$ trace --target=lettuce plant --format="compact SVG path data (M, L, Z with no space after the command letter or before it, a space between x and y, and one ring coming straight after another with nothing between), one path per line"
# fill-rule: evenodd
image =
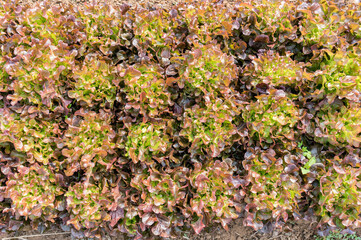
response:
M343 23L348 23L343 26L343 30L350 33L350 39L357 38L355 39L360 39L361 37L360 17L360 13L354 10L358 8L358 4L350 4L345 10L343 14L339 14L340 19L341 18L343 17L344 19Z
M161 163L165 160L166 156L169 151L171 147L171 141L170 136L166 133L167 127L164 123L153 123L155 124L149 123L143 123L136 125L131 126L129 130L128 139L126 145L127 155L131 158L134 163L141 162L150 165L154 164L154 160Z
M247 215L244 221L245 224L252 227L257 230L262 228L265 221L275 220L277 224L281 224L281 221L286 222L291 215L299 211L298 205L301 200L304 190L301 184L301 178L299 175L298 156L288 152L278 155L273 149L263 150L257 147L253 149L249 148L246 153L243 165L247 172L246 181L250 184L248 193L245 198Z
M353 104L342 105L334 104L325 104L320 110L317 114L316 123L316 128L314 132L314 136L315 141L325 144L330 144L336 146L340 146L350 145L355 147L359 147L361 140L360 135L361 131L360 124L361 109L357 105Z
M95 58L91 58L84 61L83 65L79 66L73 70L73 80L70 85L72 86L72 90L68 91L68 95L69 97L81 102L82 101L86 103L90 108L99 102L101 107L103 107L107 105L111 108L116 98L118 80L116 74L116 68L108 64L104 61L100 61Z
M261 32L273 34L274 40L278 40L281 43L285 41L285 38L291 38L291 34L294 34L296 31L296 27L293 23L293 19L290 17L296 10L294 5L287 4L287 1L277 2L272 2L270 3L266 1L261 1L260 5L255 13L255 24L258 30L263 31Z
M82 44L81 53L85 55L87 51L92 52L98 50L105 55L112 55L119 50L120 45L128 46L130 45L131 27L127 26L126 21L126 16L130 6L124 5L117 9L110 5L104 4L95 4L78 10L76 17L80 24L80 30L78 38ZM85 47L89 48L86 52Z
M57 157L55 153L58 148L57 143L61 133L60 127L58 122L53 120L51 121L47 121L38 116L23 115L12 112L7 109L1 111L0 120L0 129L2 133L0 136L0 142L9 142L13 143L17 151L26 153L28 157L27 161L32 163L36 161L46 165L50 162L54 161Z
M121 72L121 76L124 80L125 86L123 90L127 95L128 102L126 108L130 108L139 109L140 113L147 116L152 117L158 116L168 109L172 104L170 97L170 93L167 91L167 87L166 82L162 74L162 69L157 65L151 63L147 65L136 65L128 68Z
M301 21L299 26L299 30L301 34L300 40L302 40L304 45L309 46L316 45L321 46L323 45L330 48L332 47L333 39L338 35L343 34L339 30L343 20L337 19L337 15L332 14L332 9L329 13L329 11L333 7L327 2L323 0L320 4L316 4L305 6L302 10L303 19ZM340 8L339 12L342 17L342 11Z
M270 2L263 0L261 0L257 2L257 6L248 2L236 6L237 12L237 18L233 23L232 28L244 35L247 40L249 39L249 46L255 49L264 48L267 44L272 43L275 45L283 45L284 47L285 42L296 39L297 27L297 20L293 17L296 12L296 5L288 4L287 1L275 2Z
M141 195L141 200L138 207L139 211L139 215L146 228L150 228L153 234L165 237L170 237L172 234L172 228L184 226L183 220L184 218L178 210L183 208L187 204L186 201L188 182L187 178L189 174L189 169L184 167L181 167L173 169L167 169L161 172L154 169L144 170L134 173L134 176L131 181L131 186L137 189Z
M357 52L351 51L338 51L334 54L330 53L328 59L321 63L320 70L315 72L316 81L320 88L315 90L314 95L318 95L320 97L326 97L331 104L336 97L341 98L345 98L352 101L358 102L361 97L361 76L360 78L361 69L360 65L361 63L361 59L359 55L355 54Z
M149 51L154 53L155 55L163 65L169 65L171 56L179 56L181 51L185 46L183 42L187 29L185 21L184 23L183 15L175 9L171 11L167 11L163 9L159 9L150 11L142 8L136 8L137 13L134 19L134 37L136 40L136 47L141 51Z
M360 175L361 172L359 166L353 166L342 159L335 157L335 158L326 162L324 168L319 168L317 173L319 184L319 195L317 199L316 215L321 218L320 224L326 223L332 227L351 228L355 228L360 227L361 223L359 216L361 212L360 196L361 192Z
M42 166L36 163L28 167L21 165L17 167L17 171L9 178L6 184L6 196L12 200L12 207L17 215L24 216L32 220L39 218L54 222L58 215L58 211L64 210L65 205L62 196L64 192L64 189L62 185L63 177L61 174L55 173L47 166Z
M40 2L31 7L24 5L20 6L22 14L18 14L17 11L13 11L13 9L8 9L7 13L14 14L14 19L17 20L20 27L17 32L22 36L28 37L29 35L33 37L41 40L45 39L50 41L53 46L57 46L59 44L73 44L79 42L84 38L84 34L82 31L82 24L79 18L77 18L77 14L72 13L75 9L70 5L64 5L62 7L52 7L48 4L41 4ZM24 40L24 47L27 43L26 38L19 39ZM17 37L15 33L15 37Z
M236 79L237 73L237 68L232 57L225 54L220 50L219 46L210 44L206 45L200 45L193 49L184 61L183 66L180 70L180 80L179 85L185 88L186 93L192 93L196 96L201 95L212 97L225 97L231 95L233 90L229 88L230 84Z
M259 0L255 1L246 1L240 4L236 4L233 12L232 25L233 34L228 43L231 54L235 56L240 63L239 65L247 66L252 57L267 49L276 49L281 53L288 51L295 53L299 58L301 55L302 47L299 42L298 35L298 25L300 18L296 15L300 14L297 10L298 7L302 2L295 4L291 4L287 1L271 2L264 0Z
M219 41L227 39L232 35L232 24L233 13L229 11L225 8L217 4L216 1L203 1L202 3L196 4L188 4L183 7L183 11L180 14L184 17L183 21L185 21L187 25L189 32L188 41L193 42L198 42L198 41L202 44L208 44L215 40L219 40Z
M247 105L242 114L244 120L249 126L249 133L250 137L257 141L269 144L286 140L295 140L295 129L302 113L299 110L283 90L270 90L270 94L265 94L257 96L257 101L251 102Z
M66 123L68 124L68 128L65 132L62 142L63 148L62 153L65 158L64 163L60 163L65 167L65 172L67 176L72 176L76 171L83 170L87 173L88 179L97 168L111 168L111 164L115 150L118 146L116 139L116 133L110 124L111 119L111 115L104 111L98 113L81 109L75 113L73 117L66 119Z
M61 44L54 46L49 39L38 39L32 38L32 40L25 45L25 44L18 46L16 50L19 53L17 59L13 59L5 68L6 73L12 78L11 88L14 92L9 97L12 101L13 105L20 101L25 101L31 104L44 105L52 110L60 104L66 107L64 96L61 90L64 85L66 80L70 73L70 70L74 64L74 59L77 52L69 50L67 46L63 44Z
M110 194L109 189L105 186L93 184L94 183L87 184L79 182L72 185L65 194L66 198L67 208L70 214L70 218L67 223L72 225L78 230L85 228L90 231L94 231L101 227L104 227L106 223L110 221L111 217L109 212L112 200Z
M257 87L258 84L265 84L276 87L284 85L293 86L301 86L308 77L304 67L305 67L305 64L296 62L297 61L292 60L290 52L284 56L280 56L277 52L270 51L257 58L253 59L252 64L248 65L243 72L244 77L250 81L250 83L253 87Z
M192 144L189 150L193 153L201 153L202 151L213 157L217 157L224 149L230 146L239 139L239 136L234 120L239 112L237 106L233 105L232 101L228 100L222 101L221 99L217 99L210 107L201 107L197 104L190 109L186 109L184 116L184 121L182 127L182 129L179 134L187 139Z
M334 27L329 25L327 21L326 21L322 18L318 16L312 15L314 17L311 17L311 12L310 15L301 23L300 28L304 42L305 45L312 45L320 43L320 41L325 42L327 41L327 37L331 30L335 31L337 29L332 29L329 27Z
M233 176L234 170L232 164L232 160L228 159L224 161L211 161L205 164L196 163L193 170L190 173L190 183L193 189L194 194L190 201L190 208L187 212L194 218L191 224L197 234L205 227L204 223L213 222L221 223L223 227L227 229L227 224L233 219L238 218L238 214L243 210L240 203L246 193L240 188L244 184L240 178L236 176Z

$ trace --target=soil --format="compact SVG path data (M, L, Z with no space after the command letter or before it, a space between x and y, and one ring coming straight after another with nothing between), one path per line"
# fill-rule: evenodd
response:
M243 226L242 219L236 219L230 226L228 231L225 230L220 226L215 227L211 230L203 232L200 235L188 238L194 240L272 240L308 240L315 239L316 232L310 223L305 221L300 221L291 226L291 231L287 232L283 231L283 232L274 231L268 234L264 234L254 231L251 227L247 227Z
M294 223L287 232L285 231L282 232L274 231L268 234L263 234L255 231L250 227L243 226L242 219L238 219L231 223L228 231L224 230L221 226L216 226L204 231L200 235L185 236L179 240L183 239L190 240L312 240L316 239L316 234L315 224L305 221L299 221ZM0 233L0 239L5 240L71 240L71 234L60 229L54 229L46 230L43 234L35 230L31 230L29 226L25 226L19 231L8 233ZM105 2L116 6L125 3L133 7L137 4L145 4L145 6L161 7L169 9L176 5L179 0L110 0L98 0L99 3ZM52 4L72 4L81 8L85 2L92 2L92 0L48 0ZM22 4L35 4L39 0L18 0ZM339 0L340 5L347 4L356 0ZM236 0L225 0L224 2L228 5L232 5ZM120 240L124 238L120 236L115 238L109 238L106 240L115 239ZM361 237L361 230L357 231L357 235Z
M285 231L281 232L275 231L268 234L263 234L255 231L250 227L243 226L242 219L236 219L229 227L229 231L225 230L220 226L215 226L202 232L201 234L190 236L186 234L181 238L176 239L179 240L272 240L314 240L316 235L315 224L310 224L310 222L303 221L299 221L294 224L288 232ZM71 240L71 234L58 229L51 229L46 231L42 234L35 230L25 229L29 226L25 226L25 228L20 231L9 233L0 233L0 239L5 240ZM106 238L106 240L126 240L121 236L118 237Z

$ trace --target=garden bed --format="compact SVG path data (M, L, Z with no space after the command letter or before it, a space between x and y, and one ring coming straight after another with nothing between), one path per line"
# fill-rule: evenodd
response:
M225 11L236 6L232 1L225 2L226 8L217 7L215 2L201 10L208 14L188 23L185 31L183 19L172 10L178 1L143 1L144 7L149 7L154 15L142 10L140 20L132 19L137 25L133 30L124 15L128 10L123 1L106 1L121 13L108 9L114 15L102 18L106 11L98 15L97 7L76 17L87 22L84 28L88 35L82 35L72 24L76 24L72 15L67 17L64 32L48 31L42 31L40 25L46 23L46 18L26 12L36 19L29 25L36 37L50 39L45 41L18 39L29 33L26 28L3 27L2 44L4 72L0 72L0 115L1 186L4 191L0 196L1 209L6 213L1 221L3 227L16 230L24 217L30 217L35 228L45 222L53 220L71 223L72 227L55 228L40 233L27 225L10 234L0 233L1 238L20 236L31 239L71 239L70 234L62 232L71 229L73 236L91 236L120 239L119 231L126 232L131 239L145 232L146 237L178 235L178 239L296 239L315 239L315 234L326 234L337 226L357 230L361 221L352 217L361 207L353 198L359 196L360 143L359 128L361 90L358 65L352 64L361 60L359 49L361 34L356 12L344 10L347 3L339 1L335 4L325 1L307 5L299 0L281 4L281 13L271 11L279 6L274 2L274 8L258 4L257 17L250 11L251 5L237 5L246 15ZM47 80L38 85L36 77L30 79L32 68L27 57L35 59L44 69L32 72ZM151 214L166 215L149 220L147 203L155 190L160 192L152 201L159 201ZM23 196L33 196L30 187L45 194L47 201L23 202ZM26 53L28 45L37 46L43 51L42 58ZM338 196L333 192L344 183L351 183L345 189L352 189L350 194ZM116 21L124 25L123 33L112 34L115 28L107 28ZM171 31L170 43L161 36L168 23ZM46 51L60 47L65 54L57 57ZM196 11L186 10L187 17L195 17L201 7L195 3ZM84 9L85 1L62 1ZM204 191L203 180L208 188L224 189L213 193ZM23 6L38 6L36 1L20 1ZM217 209L210 198L228 206ZM170 227L162 221L171 217L174 225ZM51 8L57 22L60 9ZM172 183L177 185L170 195L167 189ZM274 193L287 202L274 201ZM22 45L19 50L12 50L17 41ZM153 10L161 7L169 10L162 13ZM346 209L347 214L340 213L338 204ZM210 8L218 8L218 14L212 15ZM5 227L7 218L16 223ZM282 178L286 185L272 183ZM280 211L271 208L269 204L279 205ZM98 20L91 19L92 14L102 20L93 25ZM265 197L263 186L271 190ZM123 216L133 211L136 217ZM150 16L160 20L147 22ZM51 1L51 5L58 6L59 1ZM330 200L325 202L320 191ZM162 189L154 190L163 181ZM55 69L51 62L60 63ZM179 25L175 29L173 17ZM341 15L346 12L347 22ZM129 202L122 205L122 198ZM16 9L15 15L23 14ZM145 86L152 81L152 87ZM161 201L168 199L168 205Z

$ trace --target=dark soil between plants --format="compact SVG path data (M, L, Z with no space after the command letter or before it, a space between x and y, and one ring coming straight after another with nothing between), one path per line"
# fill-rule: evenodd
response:
M317 224L310 224L310 222L300 221L294 224L289 231L277 232L277 231L267 234L258 233L250 227L243 226L242 220L238 219L231 223L228 231L224 230L221 226L215 226L204 230L200 235L188 235L186 234L181 238L176 239L179 240L249 240L311 240L315 239L316 231L314 227ZM58 229L51 229L46 231L42 234L35 230L30 230L30 227L26 226L19 231L11 233L0 233L0 239L7 240L13 240L17 239L22 240L71 240L71 234ZM126 240L121 236L114 237L104 238L107 240Z
M175 240L316 240L317 231L315 227L318 223L312 223L308 221L299 221L290 226L287 231L276 231L266 234L254 231L251 227L247 227L243 226L242 219L237 219L230 224L228 231L219 226L214 226L204 230L200 235L185 235ZM20 231L9 233L0 233L0 239L5 240L72 240L70 232L64 232L63 230L55 228L46 230L43 234L36 230L31 230L30 226L24 226ZM118 235L117 237L105 237L105 240L130 240ZM356 233L357 236L361 236L361 228Z
M317 231L315 227L318 223L313 223L306 221L299 221L290 226L288 230L280 232L276 231L267 234L263 234L255 231L250 227L243 226L242 219L238 219L229 225L229 230L227 231L220 226L216 226L205 229L200 235L189 235L185 234L183 237L178 239L201 240L307 240L316 239ZM17 239L24 240L68 240L72 239L70 233L56 228L47 230L43 233L32 229L28 226L24 226L18 231L10 233L0 233L0 239L5 240L13 240ZM161 6L168 9L180 2L182 0L130 0L126 1L122 0L99 0L100 3L104 2L116 6L125 3L133 7L137 4L145 4L145 6L154 7L159 7ZM86 2L91 3L93 0L50 0L49 2L53 4L72 4L81 8ZM39 1L35 0L20 0L20 4L28 4L32 5ZM114 239L125 240L121 235L117 237L106 237L105 240L112 240ZM340 5L352 3L353 0L340 0ZM236 1L232 0L225 0L224 3L230 6ZM361 237L361 228L356 234Z

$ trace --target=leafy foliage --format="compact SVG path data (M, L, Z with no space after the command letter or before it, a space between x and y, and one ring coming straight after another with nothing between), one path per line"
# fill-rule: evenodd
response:
M196 153L202 150L212 157L216 157L227 147L233 144L237 139L237 129L233 122L233 118L237 112L230 111L232 106L230 101L223 102L222 100L218 100L211 108L202 108L197 105L188 110L186 110L183 128L180 133L181 136L185 136L192 145L190 148L191 153Z
M127 104L127 108L139 109L141 114L148 115L151 117L155 117L159 115L169 107L172 103L170 97L170 93L166 91L166 83L163 76L162 76L160 67L154 64L145 65L133 66L126 69L121 75L124 75L124 82L125 86L124 90L130 103Z
M79 101L85 102L88 106L92 107L95 103L99 102L103 105L107 104L111 108L116 98L116 93L117 89L116 84L117 82L115 68L107 64L106 62L97 60L96 58L91 58L88 60L84 61L83 66L73 69L74 81L71 85L73 90L68 91L68 96Z
M32 220L42 217L46 220L54 222L54 218L56 218L58 211L63 211L65 206L64 202L60 196L64 193L64 189L62 183L63 176L60 174L56 174L46 166L40 166L35 164L29 168L21 165L17 168L17 172L7 181L6 194L12 201L12 207L19 215L24 216Z
M70 214L70 218L68 221L68 223L73 225L78 230L83 227L91 230L96 229L103 225L106 221L110 221L111 217L108 211L110 207L111 200L109 196L109 192L107 191L106 186L101 187L93 184L86 185L81 183L77 183L72 186L71 185L65 195L66 196L67 208Z
M210 162L206 164L195 163L195 168L190 175L190 184L195 189L195 193L190 202L190 211L197 220L192 225L196 233L199 233L205 226L203 222L207 222L212 221L221 223L224 228L231 220L237 218L242 208L240 203L246 193L238 188L242 185L241 179L233 176L232 161L228 159L222 162L218 160L214 162Z
M331 233L325 237L322 238L318 237L317 236L316 240L340 240L338 239L347 240L357 240L361 239L361 238L356 235L357 234L347 234L349 233L343 234L343 233L339 231L336 231Z
M127 155L131 158L134 163L143 162L150 165L154 162L153 159L161 163L165 157L167 152L169 152L171 145L170 138L167 133L167 126L163 123L154 124L148 123L140 123L142 124L132 126L129 133L128 138L126 145Z
M207 1L197 6L188 5L182 14L184 15L184 20L187 25L189 33L188 37L189 41L198 41L202 44L207 44L216 38L225 39L229 38L232 33L232 27L231 23L233 14L228 11L223 6L219 6L216 1Z
M316 79L316 83L322 86L321 88L316 90L313 94L320 94L325 95L330 102L334 101L336 97L349 99L348 100L357 102L359 99L361 87L360 72L360 56L354 54L354 51L351 47L350 51L339 51L334 54L330 53L330 55L328 59L321 63L321 69L315 72Z
M251 102L244 110L242 114L244 121L250 125L250 137L254 138L257 141L264 142L270 144L274 142L280 142L290 140L295 140L295 131L292 130L296 127L301 114L300 110L295 105L283 90L270 90L270 94L263 94L256 97L258 101Z
M333 104L331 105L326 105L322 108L318 114L319 118L316 118L317 123L317 127L315 131L315 140L324 143L329 143L333 145L344 145L348 144L352 146L358 147L361 140L359 135L361 131L359 127L360 116L361 112L359 106L352 104L343 105L345 104Z
M72 118L69 118L65 120L68 124L68 128L64 133L64 137L61 144L64 146L62 153L65 158L63 163L59 163L66 167L65 172L67 176L72 176L77 171L81 169L91 175L91 172L95 170L94 168L102 166L108 170L111 165L112 155L114 155L117 144L115 140L116 136L116 132L112 128L110 124L111 119L111 115L103 111L98 114L90 111L86 111L82 109L75 113Z
M222 52L218 46L210 45L202 45L198 48L194 48L186 58L180 71L181 77L181 87L186 88L186 92L190 92L196 95L203 95L207 104L207 98L211 99L215 97L228 96L232 90L228 88L237 75L237 68L232 57Z
M3 134L0 137L0 142L10 142L13 144L17 151L26 153L29 157L27 161L34 163L35 161L47 165L48 163L56 158L57 142L61 132L58 122L47 121L38 117L19 114L4 109L0 117L0 127Z
M354 166L346 161L336 157L332 160L328 160L325 164L325 167L320 169L318 173L320 185L320 190L317 210L316 214L321 216L321 221L328 224L333 227L348 227L355 228L360 226L359 213L360 215L360 205L358 200L360 192L360 171L359 164Z
M265 84L273 86L287 85L294 86L299 86L304 84L304 79L308 79L308 74L306 73L304 64L294 61L288 53L286 56L281 56L277 53L273 52L267 52L266 54L262 55L258 58L253 59L252 64L247 66L243 73L245 77L249 78L250 84L255 87L260 86L260 84Z
M37 2L31 6L17 1L0 1L0 230L18 230L25 220L35 228L55 224L72 229L73 237L101 238L105 233L116 237L120 232L134 239L177 238L185 232L197 233L216 222L226 228L233 219L245 215L244 224L263 231L286 227L291 222L301 218L319 221L318 229L326 233L337 228L351 229L360 225L359 189L361 153L360 149L361 49L360 4L345 6L326 0L311 3L303 1L239 1L231 6L215 0L196 2L186 1L167 9L123 5L85 4L80 8L61 3Z
M245 200L247 204L246 208L247 216L245 220L245 224L260 230L263 226L263 221L274 219L278 225L287 221L290 216L300 211L298 205L301 201L302 195L304 191L301 185L301 178L299 173L298 160L298 156L286 151L285 153L278 154L272 149L265 151L258 148L254 149L250 149L246 152L243 164L248 173L245 180L250 183L249 192Z
M141 218L145 228L150 228L153 234L164 237L169 237L173 235L172 231L178 227L182 227L184 223L184 218L178 210L186 205L187 190L188 183L187 178L189 174L189 169L182 167L172 169L167 169L161 172L154 169L145 170L136 172L131 182L131 186L137 189L141 194L139 208L139 217Z
M136 39L137 43L136 47L141 51L151 51L155 56L153 57L159 58L161 65L169 65L171 56L180 56L181 44L183 43L185 36L184 34L187 29L185 24L180 17L178 11L175 9L169 12L164 9L158 9L150 12L145 9L138 9L137 14L134 18L134 38Z

